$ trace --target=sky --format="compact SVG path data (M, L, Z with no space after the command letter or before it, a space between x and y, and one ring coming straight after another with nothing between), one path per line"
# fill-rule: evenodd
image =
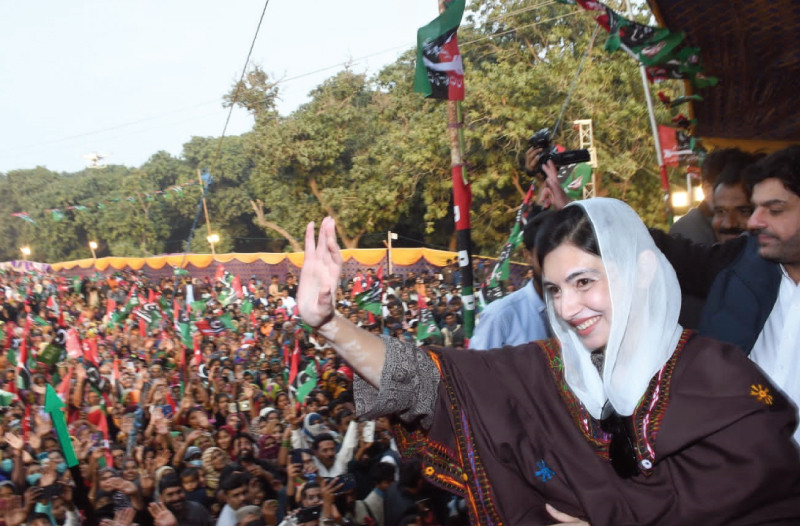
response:
M221 136L228 111L222 107L222 98L240 76L265 3L269 2L249 63L261 66L272 78L281 79L279 110L285 116L308 99L308 92L351 62L353 71L375 73L414 45L417 30L438 15L437 0L216 0L3 0L0 9L0 173L40 166L59 172L81 171L88 162L83 155L94 153L109 155L104 162L135 167L144 163L161 149L177 157L192 136ZM237 135L252 129L252 118L243 110L234 110L226 135Z

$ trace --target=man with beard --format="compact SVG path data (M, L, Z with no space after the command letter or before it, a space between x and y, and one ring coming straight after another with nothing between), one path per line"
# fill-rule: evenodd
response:
M178 526L210 526L214 523L211 520L209 512L200 504L186 499L186 495L181 483L180 479L176 473L171 472L164 475L159 482L160 498L159 503L164 506L176 518ZM152 503L149 509L155 520L158 518L158 513L163 513L163 508L159 507L157 503Z
M696 245L669 237L658 231L651 230L654 240L675 268L683 292L707 298L698 330L700 334L735 344L760 366L795 404L800 403L800 355L797 351L797 342L800 337L800 208L800 146L790 146L758 161L745 169L745 183L751 186L754 210L747 223L749 234L712 247ZM800 432L795 431L795 440L800 439Z
M746 232L747 228L747 223L753 211L751 200L750 189L744 182L744 170L759 158L757 156L740 151L738 156L732 157L718 176L714 189L712 226L717 243L721 243L737 237Z

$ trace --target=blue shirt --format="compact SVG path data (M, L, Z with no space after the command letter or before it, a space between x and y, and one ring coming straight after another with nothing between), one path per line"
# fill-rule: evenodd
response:
M473 336L469 343L469 349L482 350L502 347L507 345L514 346L530 342L549 338L551 333L546 316L545 304L536 292L531 281L519 290L499 300L492 302L481 314Z

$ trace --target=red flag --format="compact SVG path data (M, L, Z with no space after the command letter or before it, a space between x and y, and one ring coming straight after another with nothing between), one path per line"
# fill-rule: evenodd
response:
M58 322L58 326L64 328L66 327L64 315L64 312L62 311L59 312Z
M21 341L19 348L19 353L17 359L17 365L16 369L18 370L22 368L25 368L28 360L28 356L27 341L25 337Z
M179 321L179 319L180 305L178 300L176 297L173 302L173 317L174 317L173 321L177 328ZM188 302L187 304L187 311L188 309Z
M67 372L66 376L62 379L57 389L57 393L62 400L63 401L68 400L70 391L71 383L71 378L73 371L73 367L70 367Z
M146 329L146 324L143 318L140 317L138 320L139 331L142 338L146 337L147 334Z
M76 330L74 329L69 329L67 332L67 336L65 345L68 353L68 357L76 359L79 358L83 355L81 343Z
M290 371L288 382L290 386L294 381L297 375L299 366L300 352L299 341L297 338L295 341L295 347L292 355Z
M84 345L84 357L96 366L99 366L97 339L96 337L90 337L92 338L85 339L83 343Z
M109 298L107 302L107 305L106 316L109 320L115 310L117 306L116 302L113 298Z
M155 292L153 289L149 289L148 295L148 299L147 303L154 303L156 298Z
M101 408L101 412L97 428L104 435L105 458L107 467L113 467L113 458L109 449L109 432L108 425L107 416Z
M217 267L214 278L215 281L220 281L223 279L225 270L223 265L221 264L217 266Z
M198 367L203 361L202 353L200 347L200 338L201 338L199 334L195 334L193 340L194 353L193 360Z
M238 299L242 299L244 296L240 279L238 275L233 278L233 279L231 284L236 295Z

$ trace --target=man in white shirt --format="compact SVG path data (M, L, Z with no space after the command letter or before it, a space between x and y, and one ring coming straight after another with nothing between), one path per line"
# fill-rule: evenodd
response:
M530 219L523 232L523 255L533 270L534 278L519 290L505 297L490 303L484 311L480 314L475 332L469 342L469 349L482 350L497 348L507 345L514 346L537 340L542 340L550 337L550 331L546 316L545 305L541 297L539 282L541 277L541 271L534 257L535 237L538 229L548 216L548 212L543 212Z

